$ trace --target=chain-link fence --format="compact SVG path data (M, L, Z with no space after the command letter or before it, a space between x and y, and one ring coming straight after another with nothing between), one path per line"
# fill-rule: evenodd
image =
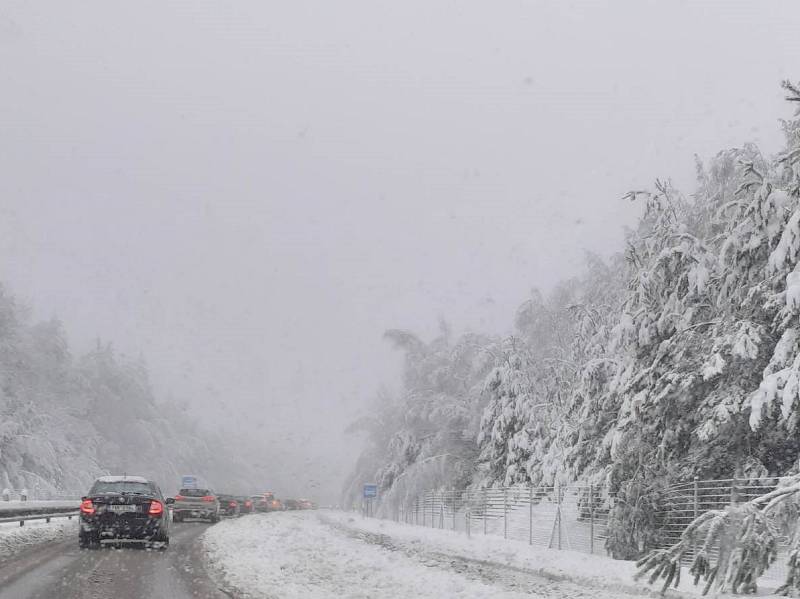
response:
M658 515L662 523L662 547L666 548L679 541L684 530L697 517L710 510L724 510L727 506L745 502L775 490L783 479L777 477L752 479L727 479L705 480L696 479L693 481L672 486L666 492L662 510ZM778 557L770 569L763 575L762 580L781 583L785 580L789 546L789 539L784 537L780 539ZM695 547L687 554L687 560L693 559L693 553L700 547ZM713 547L711 553L715 558L719 547Z
M539 487L513 486L478 490L427 492L418 497L410 505L393 507L379 506L372 511L380 516L411 524L459 532L469 535L493 535L527 542L533 545L605 554L604 545L611 502L604 487L583 486Z
M468 536L491 535L527 542L532 545L606 555L605 547L610 513L616 497L603 486L570 485L550 487L515 486L463 491L429 491L400 506L378 504L371 506L371 513L409 524L459 532ZM781 482L781 478L697 480L672 486L664 493L662 506L655 515L660 548L667 548L679 541L686 527L697 517L710 510L724 510L727 506L747 501L776 489ZM782 538L778 558L762 579L780 584L785 580L788 548L788 539ZM693 559L693 550L688 553L687 560Z

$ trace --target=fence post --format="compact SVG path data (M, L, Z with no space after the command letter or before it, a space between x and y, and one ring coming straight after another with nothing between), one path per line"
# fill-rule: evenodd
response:
M503 500L504 522L504 538L508 539L507 538L507 515L508 511L507 500L507 488L504 488L503 493Z
M695 475L693 483L693 519L697 518L699 514L699 483L698 485L699 477ZM693 555L696 555L696 542L693 542L692 547L692 551Z
M444 528L444 492L443 492L441 493L440 494L440 524L439 528L443 530Z
M452 495L452 511L453 531L455 532L457 527L456 524L456 492L457 491L453 490Z
M468 507L465 513L465 520L466 534L469 539L471 535L470 516L470 511Z
M594 542L595 536L594 532L595 524L594 491L594 485L590 484L589 500L590 504L590 554L594 554Z
M529 487L529 545L532 545L533 537L533 488L532 483Z
M483 510L482 514L483 518L483 534L486 535L487 533L487 520L488 498L487 491L488 490L484 489L483 506Z
M556 481L557 501L557 513L558 535L558 549L561 550L562 548L562 519L561 506L562 502L561 493L561 486L559 481Z

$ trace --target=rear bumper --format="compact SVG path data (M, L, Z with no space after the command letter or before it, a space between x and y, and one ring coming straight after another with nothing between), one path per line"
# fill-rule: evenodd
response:
M89 535L98 541L109 540L133 540L148 541L161 533L166 524L162 518L146 518L129 521L96 519L90 519L82 518L80 522L80 529L82 534Z
M209 518L217 514L216 508L184 506L178 506L173 504L172 510L173 516L178 515L181 517L190 518Z

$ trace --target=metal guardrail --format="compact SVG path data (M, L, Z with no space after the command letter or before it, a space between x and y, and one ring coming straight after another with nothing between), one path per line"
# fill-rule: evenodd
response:
M79 515L79 510L74 510L72 511L57 512L49 513L27 514L3 517L0 517L0 523L8 523L19 522L20 527L24 526L26 521L44 520L48 523L54 518L64 518L71 519Z

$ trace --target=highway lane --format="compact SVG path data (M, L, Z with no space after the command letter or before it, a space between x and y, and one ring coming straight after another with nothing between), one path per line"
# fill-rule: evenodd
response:
M228 599L232 596L222 593L209 578L202 566L199 537L209 525L198 523L175 523L172 530L170 546L166 551L150 550L133 547L80 550L77 545L77 536L72 540L33 548L0 565L0 599L173 599Z

